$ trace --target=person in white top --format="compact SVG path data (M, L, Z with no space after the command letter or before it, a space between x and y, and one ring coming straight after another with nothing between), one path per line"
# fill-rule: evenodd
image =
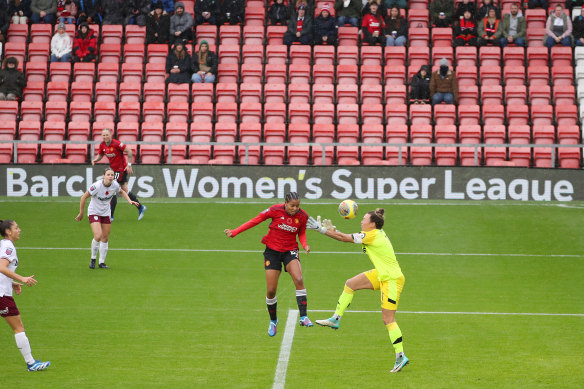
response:
M100 253L99 264L99 268L106 269L110 268L105 264L108 248L108 240L111 229L111 222L110 217L111 213L110 204L111 199L119 193L127 200L129 204L136 206L138 203L130 199L128 195L114 178L114 170L110 168L106 168L102 179L95 182L82 196L80 202L80 210L75 220L80 222L83 218L85 206L87 198L92 197L88 209L88 216L91 228L94 236L91 245L91 250L90 269L95 269L95 265L97 256L98 248Z
M15 341L25 360L29 371L38 371L46 369L50 364L50 362L42 362L34 359L32 355L30 343L24 331L24 327L21 318L20 313L13 298L13 292L17 295L21 294L23 284L30 286L36 285L37 281L34 276L24 277L15 272L18 265L18 259L14 242L19 239L21 231L16 222L12 220L0 220L0 233L3 238L0 242L0 315L5 319L12 329L15 335Z
M60 23L58 27L57 32L51 39L51 62L71 62L72 40L70 36L66 32L66 28L64 23Z

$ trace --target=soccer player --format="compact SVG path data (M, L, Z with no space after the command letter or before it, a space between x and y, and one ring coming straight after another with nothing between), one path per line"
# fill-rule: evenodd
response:
M14 242L19 239L21 231L16 222L12 220L0 220L0 233L3 238L0 242L0 314L11 327L15 335L15 340L18 348L23 356L29 371L37 371L44 370L50 365L50 361L42 362L34 359L32 355L30 343L24 331L24 328L19 311L13 298L13 292L17 295L21 294L23 284L30 286L36 285L37 281L34 276L24 277L15 272L18 265L18 259Z
M92 197L88 209L88 216L90 225L94 236L91 245L91 256L89 268L95 269L98 248L99 250L99 268L104 269L109 269L105 262L108 250L108 240L111 229L110 212L111 212L110 205L111 199L116 197L119 192L131 205L139 205L136 201L131 200L129 196L115 179L114 169L110 168L106 168L102 180L97 181L81 196L80 203L80 210L75 220L80 222L83 218L85 206L87 198Z
M99 146L97 157L92 161L92 165L100 161L104 155L108 157L110 166L114 171L115 177L123 189L133 201L137 203L138 212L139 212L138 220L142 219L147 208L141 204L137 197L133 193L128 191L127 183L129 175L133 174L131 159L132 161L132 153L131 149L121 142L112 138L112 133L111 129L107 128L102 131L102 141ZM111 221L114 221L114 214L117 203L117 196L114 196L111 201ZM123 154L127 155L128 160L127 162Z
M384 224L384 209L380 208L365 214L361 222L361 233L347 234L335 230L334 226L326 219L322 225L317 219L310 218L307 224L307 228L317 230L322 234L343 242L350 242L362 245L363 250L369 257L375 268L362 273L346 281L343 292L339 298L335 313L331 318L324 320L316 320L317 324L335 329L339 329L341 317L353 299L354 291L364 289L381 290L381 305L383 322L387 328L391 342L396 353L396 362L391 372L398 372L410 362L403 352L403 340L401 331L395 320L395 315L398 305L400 296L405 282L405 278L397 261L391 242L386 234L382 229Z
M269 336L275 336L277 332L277 286L282 267L290 274L295 285L297 303L300 314L299 325L312 328L312 323L307 316L307 292L304 284L300 262L298 244L296 239L297 235L303 248L308 255L311 247L307 244L306 233L306 223L308 219L308 214L300 208L300 196L295 192L291 192L285 195L285 203L274 205L263 211L259 215L235 229L224 229L225 234L229 237L234 237L246 230L251 228L268 219L272 219L268 234L263 237L262 241L266 246L264 253L264 262L267 286L266 303L270 318L268 332Z

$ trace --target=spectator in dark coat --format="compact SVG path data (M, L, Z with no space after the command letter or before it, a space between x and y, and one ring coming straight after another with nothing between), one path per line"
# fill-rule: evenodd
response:
M89 24L101 24L102 20L101 11L101 0L77 0L77 5L79 14L78 19L79 24L86 22Z
M580 7L584 6L584 0L566 0L565 4L566 8L570 10L571 12L573 9L574 8L582 8Z
M159 44L168 43L169 38L170 26L170 17L163 9L162 3L158 2L154 10L148 15L146 27L146 44L156 43Z
M150 11L150 0L131 0L126 2L126 8L127 6L125 24L128 25L134 25L145 26L147 17Z
M370 8L372 3L377 3L378 7L377 11L380 16L385 17L387 14L387 8L385 7L385 3L381 0L369 0L364 6L362 9L362 16L364 16L371 13L371 12Z
M73 62L92 62L96 60L97 54L97 40L94 34L93 30L90 29L88 24L85 22L80 24L76 33L75 38L73 44Z
M529 9L540 8L547 10L549 7L549 5L548 0L529 0L528 3L528 7Z
M450 0L433 0L431 4L429 9L430 17L431 22L437 27L448 27L452 25L455 11L454 6L454 1Z
M361 0L336 0L334 8L335 8L337 20L337 25L340 27L344 26L347 24L358 28L361 17L362 5Z
M283 0L274 0L274 3L270 7L268 11L268 15L271 25L287 25L289 18L289 11L288 7L284 4Z
M574 40L575 45L578 46L584 46L584 16L581 14L574 19L572 23L572 32Z
M477 13L477 21L479 21L487 17L488 17L488 11L491 9L495 9L496 13L496 17L497 19L501 19L501 13L500 8L496 7L493 3L493 0L483 0L483 4L482 5L479 9Z
M49 24L53 24L55 20L55 17L57 9L57 0L32 0L30 8L32 13L31 18L31 22L37 24L43 22Z
M195 5L195 24L198 25L205 23L208 23L213 25L217 24L217 20L221 14L220 4L219 0L196 0Z
M456 9L455 16L454 15L455 20L461 20L464 18L464 14L467 10L471 13L471 17L476 23L476 14L477 12L476 5L473 1L469 0L464 0L460 3L458 3L458 5Z
M191 57L185 48L185 42L182 40L177 40L173 48L170 52L167 58L166 67L167 78L166 82L169 83L178 83L176 84L190 83L193 70L192 61Z
M1 11L0 12L0 43L5 43L7 39L7 34L10 24L10 18L7 12Z
M245 0L223 0L221 4L221 23L227 23L231 25L242 24L244 23L245 9Z
M471 13L467 10L464 14L464 17L459 22L455 23L454 32L454 46L477 46L477 42L478 36L476 23L472 17Z
M288 29L283 38L283 43L289 46L296 42L306 45L311 44L313 39L313 19L310 15L306 15L306 7L302 4L298 9L297 16L291 18L288 25Z
M123 0L101 0L102 4L102 12L103 24L123 24L126 17L125 12L126 14L127 6Z
M330 15L330 6L326 3L322 8L320 15L316 18L315 23L315 31L314 44L328 44L332 45L336 44L337 40L337 31L336 22L334 18Z
M164 9L164 11L168 13L169 14L173 13L175 10L175 4L174 0L151 0L151 7L153 11L154 7L158 1L162 1Z
M430 96L430 84L431 76L430 67L427 65L422 65L419 71L412 77L411 84L411 94L410 98L414 101L415 104L425 104L429 102Z
M481 20L478 27L478 45L481 46L491 45L496 46L500 46L501 42L500 39L501 37L500 20L496 18L496 13L495 9L491 8L488 12L488 16Z
M458 94L458 83L456 75L449 67L449 63L446 58L442 58L439 63L440 69L432 73L430 84L430 93L433 105L442 103L443 102L447 104L453 104L457 102Z
M192 40L192 35L193 19L190 13L185 12L184 5L182 2L177 2L175 6L176 11L174 15L171 16L170 21L170 35L169 37L170 43L174 43L176 39L189 41Z
M15 100L22 97L23 90L26 85L26 79L23 72L18 70L18 60L14 57L8 57L4 59L2 70L0 70L0 100Z
M386 40L386 46L405 46L407 40L408 32L408 24L406 20L401 16L399 8L397 6L393 6L390 11L390 14L386 21L386 36L388 36Z
M204 40L200 43L198 52L193 57L193 74L191 80L194 83L213 83L216 77L218 68L218 60L216 54L209 50L208 42Z
M12 24L26 24L28 20L32 16L31 5L31 0L9 0L8 5L8 13L12 19Z

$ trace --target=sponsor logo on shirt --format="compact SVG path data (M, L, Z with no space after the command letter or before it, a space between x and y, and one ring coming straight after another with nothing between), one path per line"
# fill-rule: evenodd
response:
M90 191L94 191L95 190L95 186L94 185L90 187Z
M6 251L6 255L10 255L12 252L13 251L12 248L7 248Z
M277 227L283 230L291 232L297 232L297 227L290 226L285 224L279 224Z
M109 158L112 158L116 156L116 154L114 153L108 153L104 154Z

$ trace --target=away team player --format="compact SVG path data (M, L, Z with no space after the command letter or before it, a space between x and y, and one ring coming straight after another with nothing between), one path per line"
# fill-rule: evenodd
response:
M291 192L285 195L285 203L271 206L254 218L233 230L225 229L225 234L229 237L235 237L240 233L255 226L268 219L272 219L268 234L261 240L266 246L264 253L267 288L266 302L270 318L268 333L271 337L276 334L278 321L277 314L277 299L276 294L278 281L283 265L285 269L291 276L296 288L296 298L300 316L300 326L313 327L312 323L307 316L307 293L303 279L299 256L299 250L296 238L297 235L306 253L310 253L310 247L307 243L306 234L306 223L309 215L300 208L300 198L296 192Z
M133 173L131 161L132 159L132 153L131 149L121 142L112 138L112 134L111 129L107 128L102 131L102 141L99 146L97 157L92 161L92 165L101 160L105 154L109 158L110 167L114 170L116 180L118 181L122 188L137 205L139 213L138 220L142 219L146 210L146 206L142 205L136 196L132 192L128 192L127 182L128 176ZM111 203L111 221L114 221L114 214L117 203L117 196L113 196ZM127 163L124 154L127 154L128 161Z
M384 223L384 209L379 209L366 213L361 221L362 233L345 234L335 230L327 220L322 224L311 217L307 224L307 228L317 230L321 233L334 239L344 242L350 242L362 245L363 250L369 257L375 268L360 274L346 281L343 293L339 298L335 313L331 318L324 320L316 320L317 324L335 329L339 328L342 315L353 299L354 291L364 289L381 290L381 304L383 321L387 328L391 342L396 353L396 362L391 372L398 372L410 362L403 352L403 341L401 331L395 320L395 315L398 305L400 296L405 282L405 278L398 263L391 243L386 233L382 230Z
M17 295L21 293L21 285L17 280L28 286L36 285L37 281L34 276L24 277L15 273L18 263L18 259L14 242L19 239L21 231L16 222L12 220L0 220L0 233L4 239L0 240L0 315L5 319L12 329L15 335L15 340L18 347L26 362L29 371L38 371L46 369L50 364L50 362L42 362L34 359L31 352L31 347L28 339L25 333L20 314L13 298L13 292Z
M120 193L131 205L138 205L137 201L132 201L128 195L120 185L114 178L114 170L111 168L106 168L102 179L95 182L82 196L80 200L80 210L75 220L80 222L83 218L86 200L89 196L92 198L88 207L88 216L90 225L94 236L91 245L91 250L90 269L94 269L98 250L100 255L99 262L99 268L106 269L110 268L105 264L108 248L108 240L111 229L110 210L110 201Z

